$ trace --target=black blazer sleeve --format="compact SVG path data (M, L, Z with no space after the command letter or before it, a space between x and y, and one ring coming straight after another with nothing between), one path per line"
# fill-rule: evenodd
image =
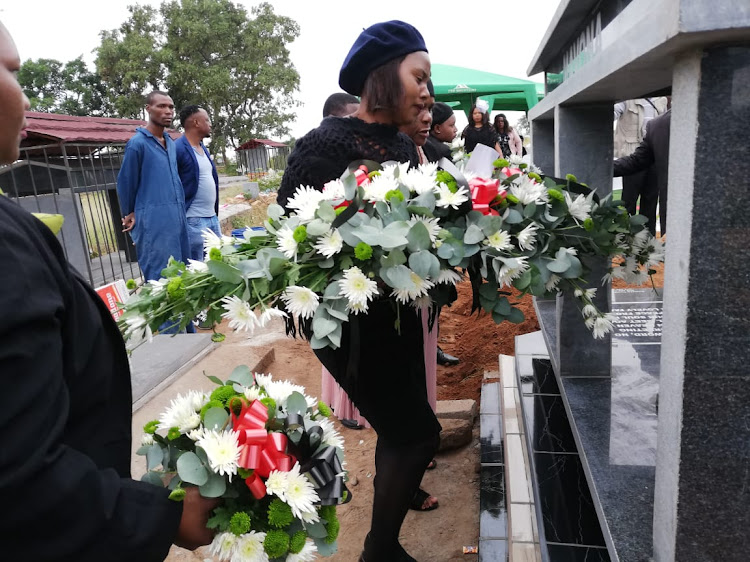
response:
M649 134L651 122L647 123L647 131L646 135L641 143L632 154L615 160L613 164L613 173L614 177L631 175L649 168L655 161L651 135Z
M168 500L165 489L129 479L131 392L126 357L114 323L92 293L71 272L55 237L42 223L0 195L0 383L0 500L3 510L0 538L4 560L57 560L95 561L112 560L163 561L175 536L181 515L182 505Z

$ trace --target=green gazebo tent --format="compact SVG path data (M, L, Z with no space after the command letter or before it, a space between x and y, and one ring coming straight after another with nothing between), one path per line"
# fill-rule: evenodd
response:
M435 100L448 103L456 109L460 109L467 113L477 98L482 98L489 102L491 110L505 110L526 111L544 97L544 88L543 84L463 67L439 64L432 64L432 80L435 91Z

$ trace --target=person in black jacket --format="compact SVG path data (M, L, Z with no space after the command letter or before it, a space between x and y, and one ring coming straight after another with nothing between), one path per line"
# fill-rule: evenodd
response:
M432 112L432 121L430 129L430 133L423 147L425 155L430 162L437 162L444 157L451 160L451 151L447 143L451 142L455 138L457 131L455 123L456 119L452 108L443 102L437 102L433 105Z
M3 390L0 394L0 502L5 510L0 532L3 559L35 561L163 561L172 542L191 549L210 542L213 534L204 526L215 501L201 498L196 487L190 489L183 503L168 500L168 490L130 478L132 396L128 358L120 332L101 299L67 263L61 246L47 226L4 196L0 195L0 370ZM19 157L19 138L24 137L24 112L30 105L15 77L21 63L9 33L0 23L0 164L10 164Z
M647 169L653 165L657 176L658 198L661 236L666 234L667 216L667 200L669 153L669 141L671 118L671 109L665 113L651 120L646 125L646 133L642 142L632 154L614 161L614 177L631 175Z

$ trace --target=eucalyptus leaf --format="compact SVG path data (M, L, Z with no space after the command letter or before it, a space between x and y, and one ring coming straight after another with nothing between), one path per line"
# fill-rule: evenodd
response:
M314 538L314 540L317 552L321 557L329 557L336 553L338 550L337 540L332 543L328 543L324 538Z
M152 445L143 445L136 451L136 455L141 456L146 456L147 453L151 446Z
M319 521L311 524L309 523L305 525L306 533L312 538L317 538L322 539L327 537L327 532L325 526Z
M564 278L577 278L581 276L583 272L582 265L579 259L575 256L570 255L568 257L570 264L569 268L563 275Z
M519 211L515 209L508 209L507 217L505 217L505 222L509 224L516 224L521 223L524 219L523 215Z
M202 497L213 498L221 497L226 491L226 479L221 475L213 473L209 473L207 482L200 486L199 490Z
M149 471L142 476L140 480L159 487L164 487L164 484L160 474L153 472Z
M426 209L430 211L430 213L434 212L436 204L436 199L434 191L427 191L417 196L411 200L408 209L410 212L414 212L413 209L416 208L422 208Z
M207 264L209 272L217 279L222 282L237 284L241 283L243 278L241 272L236 268L225 263L214 260L209 260Z
M412 271L404 265L400 265L390 268L381 268L380 273L382 279L391 287L397 289L404 289L411 290L417 288L411 278Z
M510 315L511 311L511 305L506 297L500 297L496 302L493 308L493 311L504 316Z
M227 381L227 383L231 382L235 382L245 387L249 387L253 386L254 382L254 378L251 369L246 365L241 365L236 367L235 367Z
M318 314L316 310L316 314L313 319L312 326L315 337L320 338L324 338L334 331L339 324L335 321ZM318 311L322 310L319 306Z
M196 447L195 452L195 453L199 458L203 464L208 464L208 456L204 449L200 447Z
M481 228L486 237L498 231L502 226L502 220L499 216L493 215L485 215L479 220L477 225Z
M516 308L512 308L509 315L507 315L507 320L513 323L518 324L524 321L525 318L523 313L520 309Z
M209 475L208 471L196 454L188 451L181 455L177 461L177 471L179 476L183 481L200 486L204 485L207 481Z
M332 223L335 219L337 215L332 205L329 201L320 201L316 214L321 220L327 223ZM308 233L310 227L308 224Z
M327 233L331 228L330 221L326 222L318 218L311 220L306 226L308 236L317 237L321 236ZM329 204L329 208L333 211L333 210ZM335 218L335 211L334 216Z
M342 328L341 324L338 324L335 330L328 335L328 339L335 348L339 348L341 346L341 342Z
M423 279L430 277L434 279L439 275L440 265L439 260L430 252L425 250L414 253L409 256L409 267L418 275Z
M531 202L524 208L523 215L526 218L530 218L534 216L537 210L537 206L535 202Z
M485 236L484 232L482 230L478 225L472 224L467 229L464 235L463 239L464 243L469 244L477 244L484 240Z
M212 430L221 428L226 422L229 417L229 415L223 407L212 407L205 412L204 419L204 425L206 429Z
M450 244L444 243L437 249L437 255L441 258L446 260L452 258L454 254L454 248Z
M400 249L394 249L380 259L381 267L387 268L405 264L407 260L405 253Z
M306 414L307 408L307 403L304 395L298 392L292 392L288 398L286 408L288 413L296 413L302 415Z
M332 268L335 264L335 260L331 257L332 258L327 258L316 263L320 269L328 269Z
M424 223L420 221L416 221L409 230L407 236L409 252L417 252L431 248L432 244L429 233Z
M315 350L318 349L323 349L329 346L328 342L328 338L318 338L313 335L309 342L311 349Z
M158 444L154 443L149 449L146 454L147 464L147 469L152 470L158 466L162 464L163 458L163 452L162 447Z
M224 382L222 380L215 376L211 375L207 375L207 378L211 381L220 386L224 386Z
M271 203L267 208L266 213L269 218L273 220L279 220L284 214L284 209L279 205L275 203Z

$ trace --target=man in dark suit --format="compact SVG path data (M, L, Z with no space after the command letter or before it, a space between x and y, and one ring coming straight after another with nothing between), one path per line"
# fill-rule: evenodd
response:
M165 559L172 542L191 549L211 541L212 533L204 526L215 501L202 498L194 486L181 504L168 499L169 490L130 478L131 422L132 395L128 359L121 335L104 303L68 264L61 246L50 229L7 197L0 195L0 391L0 504L5 509L0 534L3 560L54 561L156 561ZM30 106L15 77L21 62L9 32L0 23L0 164L10 164L19 157L18 145L25 127L24 111Z
M649 121L646 126L646 133L644 139L632 154L614 161L614 177L631 175L647 169L653 165L657 175L658 196L661 234L666 234L668 172L669 160L669 141L671 117L671 109L664 114Z

